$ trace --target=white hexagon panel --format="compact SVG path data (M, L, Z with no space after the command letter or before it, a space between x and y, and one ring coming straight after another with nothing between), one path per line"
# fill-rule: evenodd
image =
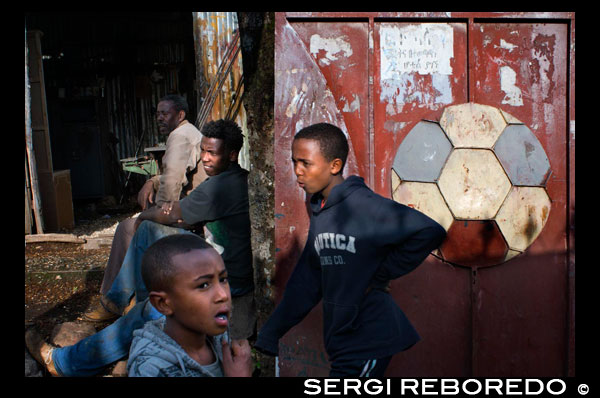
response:
M441 224L448 232L446 240L434 254L447 262L468 267L492 266L510 260L525 251L541 233L549 216L551 201L544 186L552 170L542 145L528 127L505 111L486 105L468 103L446 107L438 123L421 121L417 123L398 148L392 169L392 196L394 200L423 212Z
M455 149L451 154L441 173L438 183L439 187L455 218L460 219L487 220L494 217L511 188L511 183L492 151L479 149Z
M440 126L446 133L455 148L492 148L494 144L506 126L507 124L501 112L497 109L490 106L472 103L450 106L445 109L440 119Z
M426 214L448 230L454 219L451 213L445 204L444 199L435 183L409 182L405 181L397 186L392 195L393 199L408 206L416 209Z
M550 200L544 188L542 187L514 187L496 216L496 221L506 240L510 249L516 250L521 252L527 249L534 240L538 237L548 218L551 206Z

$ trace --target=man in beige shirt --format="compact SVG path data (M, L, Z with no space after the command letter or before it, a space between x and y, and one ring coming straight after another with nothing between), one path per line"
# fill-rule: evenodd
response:
M202 167L197 167L200 159L200 143L203 136L194 125L186 120L189 111L187 101L179 95L168 95L160 99L157 108L157 122L160 134L168 136L166 143L166 150L162 160L161 173L149 179L140 190L137 199L143 211L154 205L160 206L164 203L176 201L180 199L206 179L206 173ZM121 221L116 229L100 292L105 295L119 271L128 248L135 231L136 216ZM86 320L99 322L115 318L121 314L110 306L110 302L101 299L82 316Z

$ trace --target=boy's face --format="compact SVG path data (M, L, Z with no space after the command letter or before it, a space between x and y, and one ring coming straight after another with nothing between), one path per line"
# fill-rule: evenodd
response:
M294 167L294 172L297 177L297 181L301 188L305 190L308 194L313 194L321 192L326 198L333 186L334 176L340 171L340 167L335 165L335 160L329 161L322 155L318 141L311 139L300 138L293 141L292 148L292 160Z
M201 159L205 171L208 176L215 176L226 170L235 158L235 152L226 153L223 139L203 137L201 143Z
M177 272L172 281L171 287L167 293L167 298L171 313L170 320L175 321L179 327L195 332L212 336L220 334L226 331L231 311L231 296L225 267L222 258L215 250L205 249L198 249L176 255L172 258L173 264L176 268Z

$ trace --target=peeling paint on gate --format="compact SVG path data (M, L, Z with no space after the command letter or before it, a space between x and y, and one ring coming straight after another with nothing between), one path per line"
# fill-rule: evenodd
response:
M353 54L352 49L350 44L346 41L344 37L330 38L324 38L317 34L311 35L310 44L310 53L316 57L320 50L325 50L325 58L321 58L318 62L328 65L333 61L337 61L339 56L349 57Z
M514 106L523 106L522 94L520 89L517 86L517 82L516 73L513 69L508 66L502 66L500 69L500 84L501 90L506 94L502 101L502 104L508 104Z

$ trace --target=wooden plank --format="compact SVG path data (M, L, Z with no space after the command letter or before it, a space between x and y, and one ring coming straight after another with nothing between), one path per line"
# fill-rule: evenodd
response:
M26 243L54 242L73 243L86 243L87 241L86 239L80 238L74 235L70 234L48 233L49 234L44 234L26 235L25 238Z

